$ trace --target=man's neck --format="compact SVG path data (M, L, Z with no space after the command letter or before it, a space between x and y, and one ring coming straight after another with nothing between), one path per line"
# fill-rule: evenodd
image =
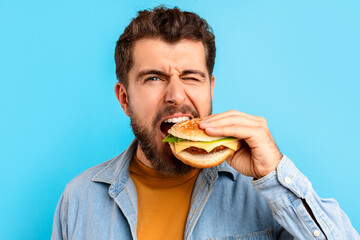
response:
M139 145L137 147L136 153L135 153L138 160L143 164L148 167L152 169L154 169L151 163L146 157L141 149Z

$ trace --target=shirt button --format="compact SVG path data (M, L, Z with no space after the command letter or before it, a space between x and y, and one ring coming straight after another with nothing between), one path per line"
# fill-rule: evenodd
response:
M285 183L289 184L293 183L292 182L291 178L287 177L283 180L285 180Z
M313 235L316 237L320 236L320 231L316 230L313 232Z

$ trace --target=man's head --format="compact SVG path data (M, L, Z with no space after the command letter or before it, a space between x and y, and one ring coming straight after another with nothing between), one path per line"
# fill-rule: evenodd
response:
M211 28L204 19L200 18L197 14L190 12L182 11L178 8L170 9L163 7L158 7L150 11L146 10L138 12L138 16L132 20L118 40L116 46L115 52L116 74L119 81L121 83L126 87L128 86L128 79L127 75L133 64L133 50L134 44L137 40L145 38L157 38L169 43L173 43L178 42L183 39L198 41L202 42L205 48L206 66L207 66L208 74L211 76L215 62L216 49L215 44L215 38Z
M152 12L146 11L139 12L139 16L132 21L118 41L115 54L117 75L119 80L115 87L115 93L125 113L130 117L134 135L138 139L140 148L136 151L139 158L147 159L153 168L164 174L173 175L185 174L192 169L175 158L167 144L161 142L171 124L166 122L186 118L203 117L211 114L214 78L211 74L214 64L215 50L214 37L205 21L193 13L182 12L178 9L155 8Z

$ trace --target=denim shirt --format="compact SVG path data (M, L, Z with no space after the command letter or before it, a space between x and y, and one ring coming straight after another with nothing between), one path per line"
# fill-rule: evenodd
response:
M360 239L345 213L340 209L336 201L331 199L320 199L313 190L309 181L285 155L278 166L277 170L258 180L241 175L226 163L201 171L195 183L184 233L184 239L192 240L203 239L239 239L243 240L288 239ZM135 139L126 151L118 156L84 172L71 181L66 187L60 199L55 212L52 239L136 239L137 215L137 195L135 186L129 175L129 165L138 144ZM302 203L305 199L316 219L316 223L312 218Z

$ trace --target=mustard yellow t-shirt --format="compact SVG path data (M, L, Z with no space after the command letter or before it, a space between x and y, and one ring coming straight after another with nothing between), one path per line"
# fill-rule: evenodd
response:
M185 176L171 177L162 175L155 170L148 167L143 164L134 156L129 167L131 177L135 184L138 198L138 211L137 236L139 240L148 239L146 240L157 239L183 239L184 230L188 213L192 191L200 169L195 169Z

